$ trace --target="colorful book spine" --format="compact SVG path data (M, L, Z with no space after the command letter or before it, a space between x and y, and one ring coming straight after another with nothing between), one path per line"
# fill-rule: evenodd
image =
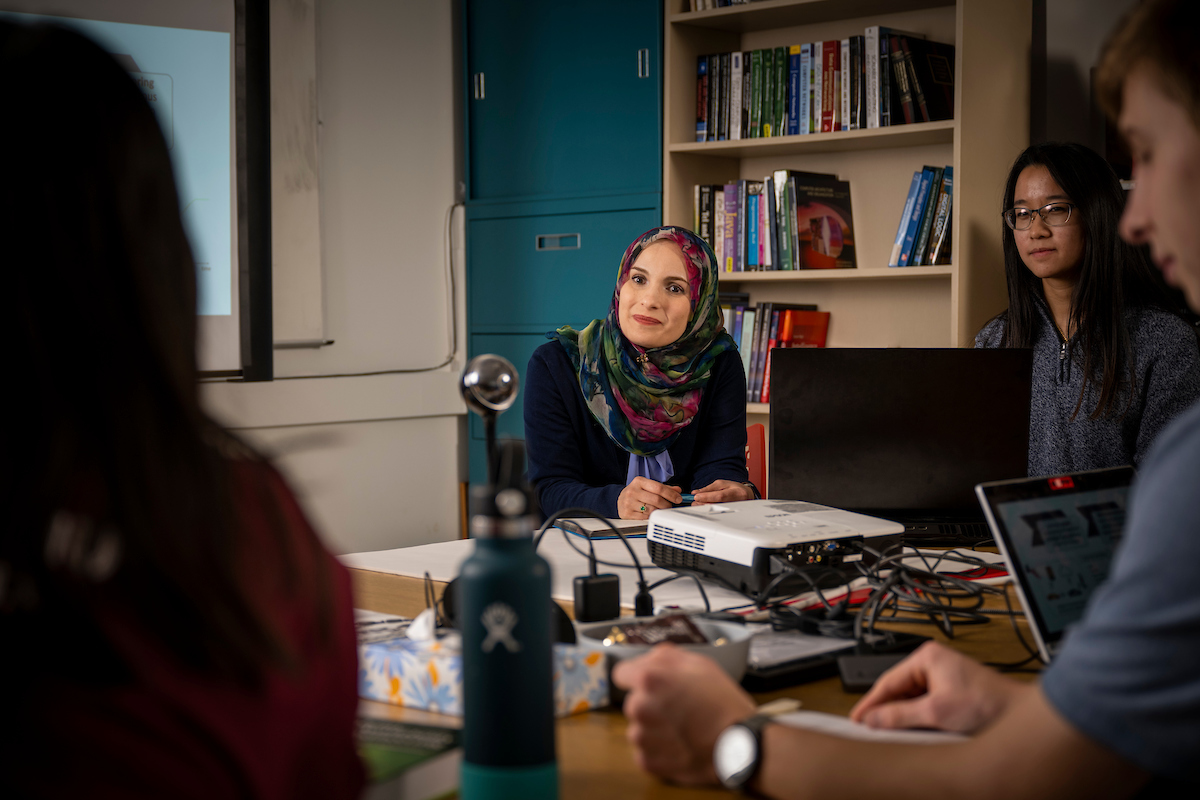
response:
M744 372L748 375L750 370L754 328L756 323L757 310L753 307L748 307L744 310L739 341L739 354L742 360Z
M896 267L900 266L899 262L908 225L908 221L915 203L922 179L922 171L915 171L913 176L900 220L888 263L888 267Z
M811 109L810 129L814 134L822 131L821 112L823 101L822 93L823 77L823 42L817 42L812 44L812 64L810 105Z
M707 109L707 131L706 141L717 141L717 125L719 102L719 69L720 57L718 53L707 56L708 86Z
M810 108L812 73L812 43L801 45L800 58L799 81L797 86L798 100L798 134L807 134L812 131L810 118L811 114Z
M786 131L787 135L796 135L800 133L800 79L802 59L801 58L801 45L794 45L789 48L788 64L787 121Z
M724 217L723 261L725 272L735 272L739 210L738 205L738 185L734 183L724 185L725 210Z
M770 213L770 176L768 175L758 189L758 269L763 270L774 269L775 260L774 253L770 252L773 246L769 243L773 241L772 230L772 219Z
M756 402L758 398L758 379L760 375L760 357L765 343L764 330L768 328L770 323L772 303L767 302L759 304L756 310L755 327L749 370L747 374L747 402Z
M773 195L776 245L777 257L775 261L775 270L791 270L791 249L790 226L794 224L794 218L789 217L786 211L785 197L788 174L787 170L775 170L772 175L772 187Z
M770 352L776 346L781 314L780 310L772 308L770 325L766 335L766 342L760 357L762 364L759 370L756 392L758 402L768 402L768 384L770 365Z
M725 195L723 185L712 185L713 203L713 251L721 271L725 271L724 253L725 227Z
M837 40L825 41L822 46L821 123L821 132L835 132L839 115L840 81L838 76L840 64L840 44Z
M742 70L741 118L740 127L742 139L750 138L750 118L752 91L752 53L748 51L742 51Z
M708 98L708 57L703 55L697 58L697 95L696 118L696 142L703 142L707 140Z
M789 174L787 180L787 190L785 194L785 209L784 213L789 217L790 229L789 233L791 249L791 269L797 270L802 268L799 226L796 218L797 200L797 192L796 179L794 175Z
M730 72L729 117L729 132L728 139L733 140L740 140L742 136L742 124L741 105L743 69L741 52L732 52L730 56L731 67Z
M920 265L927 249L930 235L933 225L942 184L943 168L934 168L929 193L918 234L908 262L909 267Z
M759 233L759 206L760 196L752 191L753 186L747 185L746 230L746 258L745 267L747 271L758 271L760 264Z
M763 72L763 85L761 97L761 111L760 120L762 137L770 137L774 135L773 116L775 85L774 50L766 47L762 50Z
M762 133L762 100L764 88L764 77L763 50L753 50L751 58L752 81L751 87L750 122L750 138L759 138Z
M749 215L748 214L747 181L741 180L735 182L736 192L737 217L735 221L735 238L733 271L740 272L745 271L746 259L746 247L748 232Z
M744 322L744 313L746 308L746 304L735 304L733 308L733 323L729 330L730 334L739 350L741 349L741 334Z
M924 263L930 265L938 264L942 255L942 249L948 238L948 231L950 227L953 193L953 167L947 166L943 173L942 186L938 201L938 205L931 234L929 253Z
M839 93L840 99L839 130L850 130L850 94L851 88L850 73L851 67L850 60L850 42L848 38L840 41L840 89Z
M915 121L912 95L908 69L905 63L902 42L903 37L890 36L890 61L892 68L892 75L896 88L904 124L911 124ZM894 118L896 109L893 109L893 115L892 124L899 122Z
M859 35L850 37L850 57L851 61L850 82L850 130L866 129L865 118L865 93L864 36Z
M774 90L773 94L772 135L777 136L785 135L787 124L787 98L789 62L788 48L782 47L776 47L774 51Z
M879 26L872 26L865 29L863 46L864 66L866 128L879 128L880 122Z
M714 211L712 186L701 184L699 188L700 205L699 216L699 225L696 231L715 253L715 241L713 235L713 217Z
M913 247L918 234L920 225L925 209L933 176L933 168L925 167L922 171L921 179L916 200L908 217L904 241L901 252L898 266L905 267L909 265Z

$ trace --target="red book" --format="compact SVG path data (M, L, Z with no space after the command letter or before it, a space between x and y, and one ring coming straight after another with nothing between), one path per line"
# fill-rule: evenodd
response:
M837 126L840 116L841 97L840 92L840 40L833 40L822 43L822 58L823 66L821 74L822 78L821 127L821 132L830 132L838 130Z
M825 347L830 317L830 312L814 311L794 311L792 319L793 329L789 347Z

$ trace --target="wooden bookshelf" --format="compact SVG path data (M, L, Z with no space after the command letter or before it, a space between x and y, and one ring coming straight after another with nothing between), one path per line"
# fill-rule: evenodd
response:
M664 85L664 223L693 226L693 186L760 178L779 168L835 173L851 184L858 269L722 274L721 286L750 293L752 302L814 302L832 314L828 345L846 347L932 347L971 346L975 332L1006 305L999 215L1004 181L1011 162L1028 143L1031 0L1002 3L984 0L772 0L690 13L688 0L665 0ZM956 46L955 119L887 128L721 142L695 143L696 60L699 55L828 40L861 34L871 24L919 32ZM886 265L913 171L927 165L955 167L952 266L891 268ZM756 418L769 413L769 405L755 403L747 408Z

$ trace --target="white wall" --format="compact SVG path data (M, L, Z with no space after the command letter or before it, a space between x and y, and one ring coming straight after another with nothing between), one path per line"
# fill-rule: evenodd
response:
M278 456L278 461L335 552L373 550L454 538L459 534L458 481L465 479L463 407L455 386L465 351L460 220L453 247L447 243L447 216L459 172L457 107L460 75L454 0L317 0L315 8L320 240L325 337L336 343L319 349L276 350L276 381L268 384L211 383L204 386L206 402L217 417ZM458 252L458 350L452 354L446 266L452 249ZM276 238L311 222L297 218L276 226ZM312 7L314 0L277 0L273 6ZM452 362L439 370L397 373L436 366L452 356ZM366 372L388 372L374 376L347 376Z

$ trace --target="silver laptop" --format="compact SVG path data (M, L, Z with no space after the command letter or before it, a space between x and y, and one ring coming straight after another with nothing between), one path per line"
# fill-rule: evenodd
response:
M977 484L975 490L992 533L1014 582L1042 658L1048 663L1057 652L1069 628L1081 618L1093 591L1107 578L1113 556L1124 529L1128 491L1135 473L1129 466L1061 475Z

